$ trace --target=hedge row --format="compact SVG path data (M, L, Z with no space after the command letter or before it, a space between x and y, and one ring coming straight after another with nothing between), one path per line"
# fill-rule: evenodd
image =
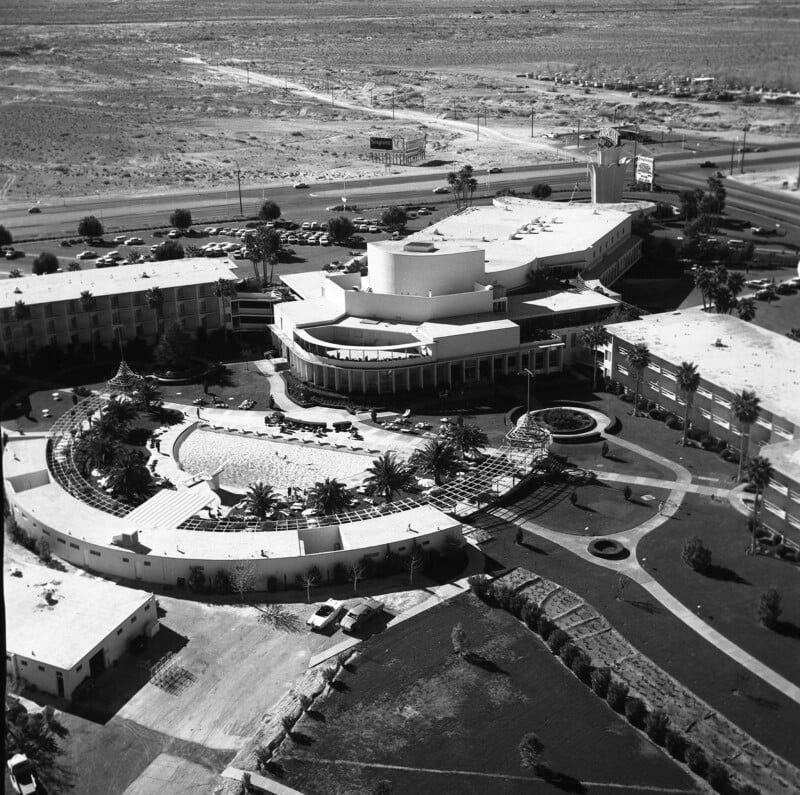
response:
M693 773L706 779L716 791L733 795L750 795L756 791L750 784L733 784L729 770L720 762L707 755L703 748L688 739L678 729L670 727L669 715L661 709L649 710L644 701L629 694L628 684L614 676L608 667L594 667L590 657L533 601L507 584L490 580L484 575L476 575L469 578L471 591L487 604L505 609L519 619L542 639L554 655L613 709L626 717L632 726L645 732L652 741L664 748L676 761L687 764Z

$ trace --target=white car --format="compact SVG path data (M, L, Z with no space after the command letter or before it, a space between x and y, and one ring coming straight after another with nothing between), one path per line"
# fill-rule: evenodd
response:
M7 765L9 773L9 778L14 791L20 795L34 795L37 791L37 783L33 773L33 768L28 758L23 754L16 754L7 761Z
M325 603L321 604L313 614L306 621L307 625L313 630L322 630L334 623L341 613L344 608L344 602L334 599L328 599Z
M443 186L439 186L435 188L434 187L433 192L435 194L445 194L449 193L449 188Z
M113 238L113 242L116 244L122 244L124 243L126 239L125 235L118 235Z
M124 240L124 244L128 246L143 245L144 242L142 238L138 237L131 237Z
M88 250L84 250L77 254L77 259L84 260L89 259L93 259L97 257L97 255L95 251Z

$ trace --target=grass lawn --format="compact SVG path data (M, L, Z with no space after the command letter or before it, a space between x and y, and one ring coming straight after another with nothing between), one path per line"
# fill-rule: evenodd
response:
M491 515L479 514L470 523L485 528L494 538L481 546L490 571L522 566L566 587L583 597L607 618L611 624L642 652L704 700L762 743L794 764L800 767L800 745L796 741L796 728L800 723L800 706L751 675L746 688L742 686L745 669L702 638L652 599L648 593L634 583L629 583L622 600L616 598L617 573L577 558L565 549L544 539L529 535L524 546L515 544L516 526ZM674 522L662 529L668 537ZM759 630L758 637L763 639L763 631Z
M637 486L632 487L633 497L626 501L623 494L624 484L598 482L578 486L562 481L553 481L540 484L515 500L513 507L523 517L550 529L577 535L600 536L629 529L651 518L658 509L659 503L667 498L668 490ZM569 499L574 490L578 495L578 501L574 506Z
M749 539L745 518L727 504L698 495L687 495L678 517L643 538L638 547L639 558L646 558L648 571L684 604L693 608L700 604L699 614L725 636L792 681L800 682L800 604L796 598L798 591L798 570L796 566L767 557L746 555ZM776 587L783 597L782 622L778 631L767 630L758 624L756 616L760 595L770 587ZM711 551L713 568L709 574L701 575L683 564L681 550L687 538L697 535Z
M663 753L627 724L559 663L539 640L505 611L488 607L469 594L424 613L367 642L335 690L296 725L296 739L284 743L276 760L284 767L286 783L307 793L372 793L378 780L391 780L395 792L465 795L469 793L612 792L604 784L618 783L643 793L649 785L696 792L692 779ZM524 733L537 732L545 746L544 760L552 771L549 783L520 767L518 744ZM456 623L463 624L473 650L485 660L482 664L470 663L452 653L451 632Z
M644 477L675 481L675 475L673 471L642 455L614 445L612 436L609 442L610 451L608 456L604 458L601 454L603 442L599 441L576 444L560 444L554 443L551 448L552 452L567 457L569 462L585 469L592 469Z

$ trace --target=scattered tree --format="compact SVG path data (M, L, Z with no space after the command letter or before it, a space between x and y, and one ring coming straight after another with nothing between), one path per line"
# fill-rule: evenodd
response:
M104 235L104 228L102 223L99 219L92 215L83 218L78 225L78 234L85 239L100 238Z
M597 390L597 373L598 369L597 356L599 348L605 345L610 341L611 337L604 326L598 322L593 325L583 329L581 336L582 344L593 351L593 391Z
M752 321L756 315L756 304L753 298L744 298L737 301L737 312L739 318L747 322Z
M455 426L451 425L448 431L448 438L463 457L468 457L479 454L488 446L489 442L487 434L478 426L476 425L459 422Z
M398 230L403 228L407 225L408 217L406 210L401 207L396 206L392 206L385 209L381 216L381 220L382 224L392 230Z
M424 563L424 559L421 553L415 546L412 550L411 554L407 557L404 563L404 566L409 573L409 586L413 586L413 581L414 573L423 567Z
M347 216L336 216L330 218L327 223L327 232L329 237L336 243L342 243L352 237L355 231L355 227L351 219Z
M181 371L190 367L194 354L194 342L189 334L178 324L174 322L168 323L160 340L153 353L153 358L160 372Z
M144 453L137 450L123 450L115 461L108 474L107 485L115 497L129 502L142 501L152 494L154 487L151 473L146 464L146 457Z
M541 766L541 760L544 749L544 746L538 735L532 732L524 734L519 744L520 763L523 768L531 769L535 772L539 770Z
M32 270L34 275L42 275L55 273L59 267L58 257L50 252L42 252L32 261Z
M315 509L327 516L344 512L353 503L353 495L350 489L335 478L325 478L325 481L316 481L309 494L309 504Z
M265 222L273 221L281 217L281 209L277 203L270 200L265 200L262 204L259 210L259 219Z
M458 623L453 628L451 632L451 641L454 653L463 657L468 655L470 650L470 645L466 633L462 624Z
M185 255L184 248L175 240L169 239L161 243L152 254L153 261L169 261L183 259Z
M357 583L366 576L366 568L361 561L355 561L347 567L347 571L348 579L353 582L354 593L357 593Z
M760 456L756 456L748 461L747 470L748 481L755 486L756 491L755 495L752 526L751 533L751 541L750 554L755 554L756 531L759 525L761 496L764 490L769 483L773 474L773 470L770 461L766 457Z
M367 469L368 476L365 480L366 489L369 495L379 494L388 504L397 492L408 488L414 484L414 475L406 464L398 461L394 453L387 451L373 461L371 466Z
M421 474L432 477L436 485L441 486L443 478L450 478L457 472L459 464L456 455L455 447L448 441L443 441L439 439L430 439L422 446L414 451L409 460L409 464Z
M187 209L175 209L170 215L169 219L170 225L181 231L187 230L192 224L192 218L191 211Z
M257 228L254 234L248 237L246 250L248 259L253 263L255 277L264 284L272 283L274 267L277 262L279 252L281 247L280 234L275 230L262 225ZM262 266L262 274L259 276L258 265L259 261ZM268 265L270 269L268 277Z
M233 591L239 594L241 601L244 601L244 595L254 589L256 577L254 564L251 562L243 562L233 567L230 576L230 585Z
M761 594L757 613L758 621L765 627L773 630L777 628L782 611L781 598L780 593L774 588L770 588Z
M310 597L311 589L319 585L321 580L321 575L319 571L315 566L306 573L301 576L301 582L307 593L307 603L310 603Z
M13 238L12 234L4 225L0 225L0 246L11 246L13 243Z
M712 564L712 559L710 550L705 547L701 539L697 536L693 536L684 543L682 550L682 560L691 568L699 573L703 574L709 570Z
M731 412L739 424L741 435L739 463L737 475L737 481L741 481L748 449L750 429L760 415L760 400L753 391L744 390L739 394L735 394L731 401Z

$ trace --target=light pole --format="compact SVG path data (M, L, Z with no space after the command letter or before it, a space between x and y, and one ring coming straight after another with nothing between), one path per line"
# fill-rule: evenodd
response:
M744 174L744 165L746 149L746 135L749 127L748 123L743 126L743 142L741 150L740 170L740 174Z
M520 375L525 375L527 378L526 415L525 427L528 428L530 423L530 393L531 379L535 379L535 373L526 367L517 374Z
M533 104L531 104L531 126L530 137L533 138L534 136L534 111Z
M241 191L240 170L239 166L238 161L234 161L236 165L237 171L236 170L238 188L238 192L240 211L240 216L243 216L242 196Z

